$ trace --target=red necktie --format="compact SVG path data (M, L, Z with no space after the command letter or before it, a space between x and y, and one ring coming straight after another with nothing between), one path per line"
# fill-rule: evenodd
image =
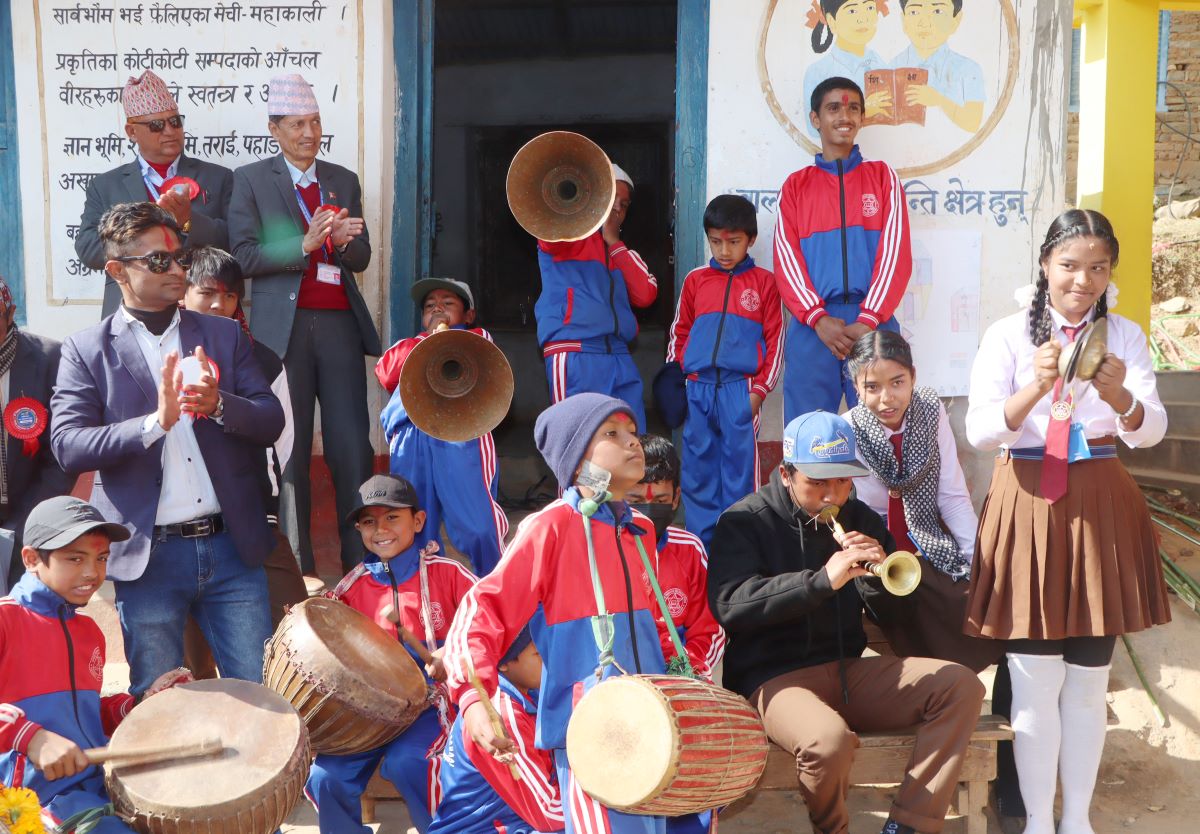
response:
M918 552L910 538L903 505L903 500L900 493L895 490L888 490L887 526L895 541L898 550L903 550L914 553ZM889 438L898 464L902 461L902 451L903 433L895 433Z
M1069 393L1066 400L1061 400L1064 381L1060 376L1055 382L1052 395L1051 417L1048 424L1041 472L1040 491L1047 503L1052 504L1067 493L1068 483L1068 465L1070 430L1072 413L1071 399ZM1078 327L1064 326L1063 329L1072 344L1078 332L1082 329L1082 325Z

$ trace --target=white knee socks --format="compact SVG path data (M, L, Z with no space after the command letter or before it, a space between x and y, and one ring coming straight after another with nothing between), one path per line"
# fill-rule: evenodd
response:
M1110 667L1082 667L1065 663L1066 674L1059 701L1061 720L1061 741L1059 757L1059 770L1062 786L1062 816L1058 834L1094 834L1089 819L1089 809L1104 745L1106 730L1106 693Z
M1027 815L1024 834L1055 834L1053 813L1062 729L1060 721L1060 696L1066 676L1066 666L1061 656L1009 654L1008 661L1012 682L1011 724L1014 731L1014 755L1020 788Z

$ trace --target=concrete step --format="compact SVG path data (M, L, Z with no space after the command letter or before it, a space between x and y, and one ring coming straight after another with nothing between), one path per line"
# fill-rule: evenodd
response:
M1175 403L1200 403L1200 372L1178 371L1165 371L1157 373L1157 386L1160 397L1164 402Z
M1138 483L1157 485L1169 489L1177 489L1184 495L1193 501L1200 502L1200 475L1185 473L1171 473L1155 468L1136 467L1127 465L1127 469Z
M1136 467L1148 470L1159 470L1165 475L1191 474L1197 470L1197 463L1200 459L1200 440L1192 438L1178 438L1167 435L1160 443L1150 447L1135 449L1127 449L1118 441L1119 455L1127 467Z
M1200 439L1200 403L1176 403L1166 402L1165 406L1167 411L1168 421L1167 435L1172 437Z

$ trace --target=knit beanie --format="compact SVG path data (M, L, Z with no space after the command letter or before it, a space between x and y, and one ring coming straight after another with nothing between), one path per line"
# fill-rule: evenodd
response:
M617 412L623 412L634 418L633 409L623 400L597 393L581 393L569 397L551 406L539 415L535 424L535 441L538 449L563 489L573 486L575 473L595 433L608 417Z

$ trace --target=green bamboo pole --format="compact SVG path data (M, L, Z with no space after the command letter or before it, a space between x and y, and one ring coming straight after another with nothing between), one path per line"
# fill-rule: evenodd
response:
M1160 728L1167 726L1167 718L1151 688L1137 655L1127 635L1121 636L1135 671L1149 699L1158 724Z

